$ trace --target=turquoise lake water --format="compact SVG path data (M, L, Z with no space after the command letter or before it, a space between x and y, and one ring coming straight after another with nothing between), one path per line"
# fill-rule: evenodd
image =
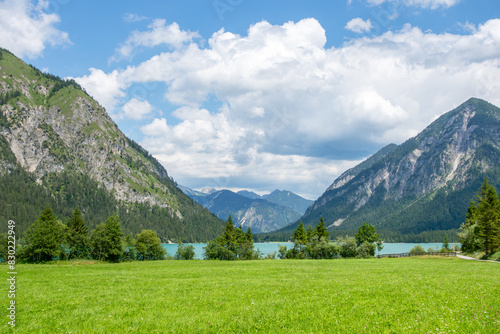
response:
M383 248L380 254L393 254L409 252L415 245L421 245L426 251L430 248L441 248L443 244L441 243L385 243ZM289 248L293 247L293 243L284 242L280 243L254 243L254 249L259 250L264 256L274 252L278 252L279 245L286 246ZM207 244L194 243L196 244L184 244L187 245L193 245L195 252L195 259L203 259L203 248ZM164 248L165 248L169 255L174 256L177 250L177 244L162 244ZM450 247L456 245L451 243L450 243Z

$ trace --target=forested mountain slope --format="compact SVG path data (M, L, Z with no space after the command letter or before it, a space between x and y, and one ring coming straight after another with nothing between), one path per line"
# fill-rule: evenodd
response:
M137 233L146 228L156 230L163 239L182 238L187 241L204 241L215 237L222 230L223 222L189 198L178 188L161 164L139 145L124 135L101 106L93 99L74 81L67 81L40 71L26 64L3 48L0 52L0 180L2 187L0 219L4 221L10 219L17 220L16 225L21 234L46 204L53 205L56 212L62 219L76 206L80 207L91 227L104 221L108 214L119 212L126 232Z
M472 98L455 109L444 114L415 137L398 146L388 146L363 163L341 175L307 211L302 218L305 224L316 224L322 215L330 230L354 230L366 221L375 226L379 230L392 230L405 234L425 231L457 229L463 221L467 207L486 177L498 190L500 183L500 109L484 100ZM281 231L293 231L298 223L294 223Z

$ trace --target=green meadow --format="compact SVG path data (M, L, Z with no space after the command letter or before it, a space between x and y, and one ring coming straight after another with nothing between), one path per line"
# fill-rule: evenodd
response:
M222 262L218 261L171 261L131 262L114 264L83 262L52 264L18 265L16 287L16 325L13 331L7 323L8 287L6 279L2 279L1 320L0 333L269 333L500 333L500 264L461 260L456 258L402 258L395 259L283 260ZM8 266L2 265L3 276L7 277Z

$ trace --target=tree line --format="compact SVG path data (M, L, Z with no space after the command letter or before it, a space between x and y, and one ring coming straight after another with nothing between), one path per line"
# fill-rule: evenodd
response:
M462 247L462 251L466 253L483 252L488 256L500 250L500 201L495 188L485 179L482 185L478 191L476 197L470 204L467 211L465 220L461 226L458 234Z
M80 210L76 207L65 224L57 218L52 210L48 205L36 220L28 227L21 242L17 244L16 257L20 262L36 263L57 260L90 259L113 262L118 262L128 260L160 260L165 258L166 253L155 231L149 230L143 230L134 237L130 235L124 236L118 215L114 215L107 218L106 222L99 224L90 232ZM3 234L0 251L0 257L5 258L7 247L7 235Z
M323 259L346 258L367 258L375 256L375 249L382 250L383 246L382 240L374 227L366 222L360 227L354 237L350 236L340 236L333 242L329 242L329 233L326 228L324 220L320 216L320 220L314 229L309 225L307 231L304 226L301 220L298 226L294 232L292 237L293 247L289 249L285 246L280 246L279 251L279 257L282 259Z
M293 246L289 249L285 246L279 246L279 250L278 254L271 254L265 258L275 258L276 255L281 259L320 259L349 258L366 258L375 256L376 247L380 251L383 247L380 237L376 232L375 227L365 222L358 230L354 237L340 237L334 242L329 242L329 235L323 217L313 229L311 225L306 230L301 220L292 237ZM235 228L230 215L221 235L208 243L204 250L204 259L232 260L242 260L257 259L261 258L260 254L254 250L252 233L250 227L244 233L241 227Z

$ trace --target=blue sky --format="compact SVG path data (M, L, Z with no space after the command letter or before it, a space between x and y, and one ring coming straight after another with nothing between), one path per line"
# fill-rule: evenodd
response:
M500 3L496 0L417 0L287 1L232 0L198 1L94 1L58 0L48 1L0 0L0 44L36 67L62 77L74 78L105 107L122 131L150 151L179 183L195 189L209 187L253 190L262 194L276 188L290 190L314 200L342 173L389 143L400 143L419 132L435 118L475 95L500 106L500 18Z

